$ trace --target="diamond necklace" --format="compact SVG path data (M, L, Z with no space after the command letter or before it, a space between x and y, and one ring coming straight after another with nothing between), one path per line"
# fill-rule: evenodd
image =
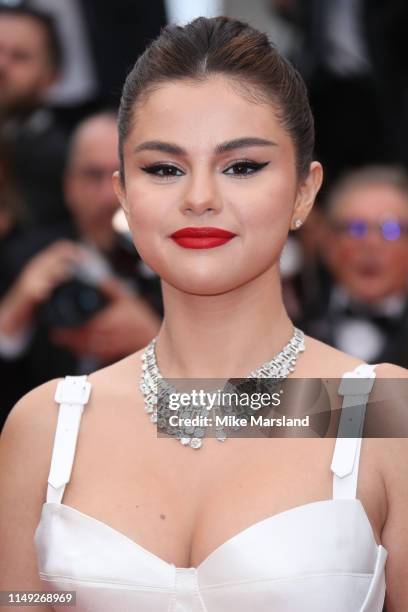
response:
M156 423L159 429L166 429L167 433L179 439L181 444L197 449L202 446L202 439L205 434L205 429L201 426L169 427L168 420L171 413L168 404L169 394L177 391L175 387L166 381L161 374L157 364L155 346L158 337L154 337L141 354L142 370L140 381L140 389L144 398L144 408L146 413L150 415L151 422ZM294 331L290 340L275 357L250 373L246 378L275 378L277 383L284 379L294 370L299 353L305 351L304 340L304 333L294 326ZM207 406L194 407L191 403L178 412L179 419L190 419L196 416L202 417L209 414ZM223 427L216 427L216 438L223 443L227 437ZM215 406L211 409L214 414L219 413L219 406ZM159 394L157 387L158 378L161 379Z

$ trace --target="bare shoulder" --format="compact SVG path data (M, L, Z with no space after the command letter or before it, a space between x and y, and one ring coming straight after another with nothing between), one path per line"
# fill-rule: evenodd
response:
M110 400L120 401L125 398L134 397L138 389L139 380L141 369L141 355L143 348L119 361L98 370L89 375L88 379L92 386L90 408Z
M23 588L41 590L38 574L36 556L33 543L34 532L40 521L43 504L46 498L48 478L59 412L55 394L60 379L53 379L29 392L18 401L8 415L0 437L0 497L2 501L0 505L0 547L9 561L6 572L0 576L0 588ZM105 423L104 407L111 404L115 407L115 402L110 401L106 402L104 398L111 400L127 394L137 386L139 361L137 353L110 366L97 371L89 376L92 387L91 400L84 414L84 422L91 416L90 424L94 425L96 421ZM88 445L92 450L93 446L91 434Z
M42 441L46 438L48 433L56 423L57 417L57 411L52 409L55 405L54 397L57 386L60 379L53 379L35 388L31 391L23 396L15 405L9 413L4 425L1 436L2 440L10 441L16 437L19 438L24 437L26 442L30 439Z
M0 461L4 478L8 476L31 490L34 496L39 500L44 493L44 485L47 481L49 466L58 414L56 408L54 397L59 379L53 379L32 390L21 398L10 411L3 428L0 438Z
M302 360L299 360L299 376L324 377L340 377L344 372L349 371L366 362L359 358L333 347L310 336L305 335L305 354L307 357L301 367ZM408 378L408 370L402 367L389 363L381 363L376 365L376 376L379 378Z
M55 400L55 393L60 379L51 380L37 387L25 395L17 402L8 415L1 434L0 453L0 459L8 464L12 461L12 456L21 451L25 457L32 456L32 465L36 465L35 478L37 483L47 483L48 473L58 416L58 405ZM96 371L88 376L92 391L89 408L95 410L100 404L100 400L118 399L122 396L128 396L137 388L141 350L109 366Z
M407 436L401 432L401 438L395 437L395 427L389 437L378 437L370 443L376 447L381 454L381 467L385 469L388 464L389 470L395 470L390 461L399 462L398 456L408 463L408 413L406 409L408 398L408 373L406 368L390 363L378 363L375 368L376 381L370 394L370 402L373 407L377 402L379 411L382 406L391 406L391 404L384 404L383 399L392 400L393 415L401 425L399 431L407 432ZM305 354L309 352L308 359L303 367L299 369L298 376L340 378L345 372L352 371L358 366L367 362L334 348L306 335L305 340ZM386 415L382 409L382 414L377 417L379 421L385 425L389 419L390 411ZM386 431L391 431L391 427L387 426ZM389 452L392 447L393 452Z
M397 365L384 362L386 363L381 363L377 365L376 369L376 373L378 377L382 378L403 379L408 379L408 369Z
M303 354L306 358L303 357L299 360L298 375L302 377L330 377L334 378L341 377L344 372L352 370L361 364L366 363L361 359L357 358L310 336L305 335L305 350Z
M373 397L379 398L379 406L381 410L381 400L383 400L382 409L385 414L383 418L386 423L392 421L392 426L387 428L388 436L381 439L381 445L384 449L383 460L383 466L387 473L388 482L394 482L394 489L402 492L405 488L407 496L407 505L406 509L408 512L408 413L407 409L408 401L408 369L389 363L381 363L376 367L377 383L384 379L383 385L378 387L377 395Z

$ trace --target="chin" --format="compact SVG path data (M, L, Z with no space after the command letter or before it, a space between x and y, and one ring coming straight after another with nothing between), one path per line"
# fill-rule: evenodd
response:
M219 269L201 271L197 269L193 270L185 270L179 269L177 274L169 270L158 272L164 282L187 294L206 296L213 296L227 293L245 285L252 280L253 276L244 276L239 269L235 270L240 274L232 274L231 266L227 266L223 273Z
M369 287L365 288L360 286L358 292L355 294L358 300L362 302L369 303L374 303L379 300L386 298L389 294L387 290L383 288L373 287Z
M178 278L162 276L163 281L177 289L187 294L201 296L213 296L226 293L235 289L245 283L232 283L230 279L223 279L211 277L206 279L194 277L190 277L189 275L186 275L182 278Z

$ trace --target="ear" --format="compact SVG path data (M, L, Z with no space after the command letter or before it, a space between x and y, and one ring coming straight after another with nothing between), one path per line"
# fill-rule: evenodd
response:
M305 221L309 213L312 208L317 194L321 186L323 178L323 170L321 164L316 161L311 163L308 175L299 183L297 194L291 220L291 229L298 229Z
M120 175L119 171L115 171L112 176L113 187L116 195L119 201L128 221L129 221L127 202L126 197L126 193Z

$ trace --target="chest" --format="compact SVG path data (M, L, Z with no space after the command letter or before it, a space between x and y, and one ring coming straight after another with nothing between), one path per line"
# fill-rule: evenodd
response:
M76 455L71 480L66 489L63 502L111 526L162 559L179 567L196 567L225 542L252 526L276 516L289 513L294 509L332 498L332 475L330 466L335 440L291 439L231 439L224 443L209 438L199 451L183 447L174 440L153 436L148 422L141 420L134 429L129 423L128 436L116 430L115 425L102 431L84 424ZM358 496L362 502L377 542L379 542L383 519L383 501L373 452L365 448L362 452ZM311 529L308 520L316 521L316 517L299 515L303 530Z

